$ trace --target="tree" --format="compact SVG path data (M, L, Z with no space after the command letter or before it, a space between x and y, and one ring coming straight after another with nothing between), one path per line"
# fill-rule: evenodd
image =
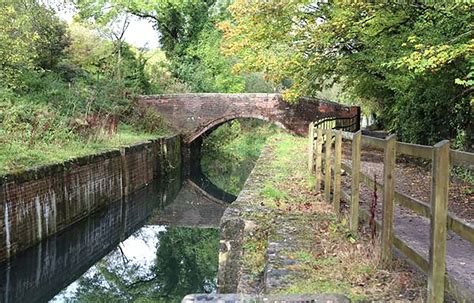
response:
M30 20L32 29L33 29L39 38L34 41L34 45L37 55L35 65L45 70L53 70L64 57L64 50L70 43L69 36L67 32L67 27L66 23L56 16L55 12L40 5L35 1L25 1L25 11Z
M31 28L28 16L24 14L17 1L10 0L0 1L0 10L3 12L0 15L0 76L3 80L3 85L15 88L21 85L19 78L22 73L33 68L36 55L33 45L30 41L36 41L39 37Z
M211 21L201 32L198 36L195 44L190 45L185 55L181 59L174 61L174 69L178 78L191 85L195 91L202 92L212 92L235 93L243 92L245 88L245 79L241 74L232 74L232 60L224 57L221 51L222 34L216 29Z
M172 0L150 1L137 0L133 1L115 0L109 1L88 0L75 2L83 19L91 19L103 24L107 23L122 14L130 14L151 20L160 33L160 44L170 63L169 69L173 76L190 86L196 92L242 92L245 87L245 78L241 75L236 75L231 73L232 60L224 57L221 53L220 46L222 38L221 32L215 28L215 23L228 16L226 10L229 1L203 0Z
M161 33L160 40L162 47L169 57L174 57L183 55L188 46L195 41L198 35L207 22L210 8L215 4L215 0L161 0L155 1L133 0L112 0L108 1L88 0L73 0L80 12L80 16L84 19L92 19L99 23L104 24L108 23L119 15L130 14L140 17L153 20L158 31Z
M96 31L78 22L74 22L69 25L71 43L67 50L67 59L69 63L80 68L90 74L95 75L105 68L106 63L109 57L111 57L113 52L113 46L112 42L102 38Z
M243 70L264 72L277 83L290 79L291 87L285 91L288 100L295 100L302 95L315 95L326 86L341 83L346 100L369 107L371 111L383 113L381 122L391 131L396 132L403 140L422 143L432 143L442 138L452 138L463 132L470 132L473 115L470 100L473 90L467 87L472 76L469 69L472 64L473 44L471 27L473 16L471 12L473 4L460 2L414 3L385 3L377 4L362 2L347 3L340 1L328 3L316 3L306 0L278 1L254 1L236 0L229 8L233 19L221 23L220 27L224 33L224 52L233 57L237 56L240 60L234 67L237 71Z
M170 61L166 57L165 53L161 49L157 48L158 49L149 50L144 52L144 57L146 60L145 71L150 80L150 92L154 94L167 93L184 93L191 92L192 88L178 79L174 77L170 71Z
M209 293L216 290L218 263L218 251L219 231L214 229L173 228L169 228L166 232L161 233L160 244L157 253L156 268L160 283L160 294L169 300L181 300L186 294L193 293L204 292Z
M5 0L0 3L0 8L2 12L0 19L0 72L5 86L16 89L23 88L25 78L31 73L54 69L63 57L64 49L68 46L69 42L65 24L50 10L33 0L23 0L19 1Z

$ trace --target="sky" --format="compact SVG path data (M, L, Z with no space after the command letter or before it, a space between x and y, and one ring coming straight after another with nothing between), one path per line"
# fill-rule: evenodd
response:
M159 47L159 36L158 31L154 29L152 23L147 20L132 16L131 15L130 19L130 24L126 32L124 37L125 41L139 48L146 47L150 49ZM75 13L72 8L64 8L56 10L60 18L68 22L71 22Z
M151 49L159 47L159 42L158 31L153 28L152 23L146 20L136 17L132 17L128 28L125 34L125 40L129 43L137 47L146 47Z

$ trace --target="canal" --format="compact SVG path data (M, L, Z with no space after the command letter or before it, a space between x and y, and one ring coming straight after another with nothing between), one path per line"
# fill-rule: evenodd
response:
M183 180L181 172L174 172L167 180L157 181L119 201L113 202L104 209L75 224L63 232L49 238L32 248L18 255L0 267L1 302L129 302L133 301L162 302L178 302L187 294L192 293L215 292L217 285L218 255L219 245L219 222L227 203L216 198L214 191L209 194L205 190L215 187L206 185L207 179L195 172L191 178Z
M203 140L203 149L199 148L200 158L190 168L189 176L178 168L170 170L165 179L156 181L120 200L110 203L106 207L0 265L0 302L180 302L185 295L193 293L211 293L217 290L218 255L219 251L219 223L225 209L235 199L259 156L262 147L267 137L275 132L275 128L257 121L231 122L219 128L208 138Z

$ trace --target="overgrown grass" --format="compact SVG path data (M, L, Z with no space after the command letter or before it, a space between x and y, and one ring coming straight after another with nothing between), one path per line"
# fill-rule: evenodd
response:
M76 157L96 153L101 150L114 148L170 134L169 129L164 120L152 109L140 106L133 101L128 99L118 102L112 98L107 107L101 103L94 105L101 110L93 111L91 107L84 104L88 97L75 95L74 89L69 90L60 85L53 89L51 82L48 87L41 87L36 89L44 88L48 93L40 93L35 90L27 94L17 94L10 90L0 87L0 174L11 173L43 165L61 162ZM102 97L102 102L106 102L106 97ZM43 80L49 82L49 77Z
M146 141L167 134L165 133L156 133L152 134L139 131L129 125L123 124L119 124L117 133L113 135L106 135L96 138L88 140L72 134L65 138L51 142L40 140L31 145L20 137L12 138L5 143L0 145L0 174L11 173L43 165L58 163L77 157L96 153L102 151L120 147L143 141Z
M267 198L274 200L284 200L287 198L286 193L276 188L272 185L271 184L267 184L262 190L262 192L261 192L264 197Z

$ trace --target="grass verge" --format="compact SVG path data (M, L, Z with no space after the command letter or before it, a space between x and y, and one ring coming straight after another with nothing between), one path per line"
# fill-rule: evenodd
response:
M147 133L135 130L133 127L125 124L120 124L116 135L109 135L100 137L93 140L85 140L78 136L71 135L69 138L50 142L39 141L32 146L20 138L9 140L4 144L0 144L0 175L9 173L13 173L27 169L50 164L58 163L78 157L96 153L102 151L145 141L165 135L169 133L153 134Z
M306 167L306 139L279 133L268 140L267 150L253 172L263 184L258 189L259 193L256 198L249 202L256 209L251 214L255 222L259 222L259 211L267 212L266 220L271 220L269 232L265 234L254 234L244 245L243 271L259 275L263 278L263 273L268 264L265 242L279 242L276 260L288 260L269 266L287 273L278 284L265 289L271 294L302 294L335 293L343 294L354 300L407 300L422 301L425 287L424 279L404 262L395 260L386 268L381 267L378 242L374 244L369 234L362 231L355 235L350 232L347 218L342 215L337 215L330 204L322 201L321 195L314 192L314 179L308 175ZM261 264L266 260L266 266Z

